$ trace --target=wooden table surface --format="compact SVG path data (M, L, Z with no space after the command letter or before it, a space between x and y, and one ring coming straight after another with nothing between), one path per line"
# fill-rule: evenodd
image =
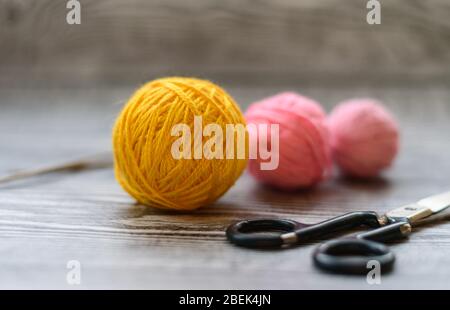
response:
M313 267L311 253L316 244L278 251L257 251L238 248L225 241L224 230L233 221L247 218L264 217L290 218L312 223L352 210L373 210L382 212L425 196L450 189L450 89L443 86L428 86L416 87L407 85L370 87L357 86L321 87L283 85L276 86L226 87L244 108L252 101L285 89L300 91L323 102L328 110L340 100L355 96L373 96L384 100L400 121L402 133L401 151L395 166L380 179L364 182L338 178L325 183L315 190L284 193L261 187L245 174L230 191L214 205L191 213L164 212L136 204L117 184L110 168L81 172L61 173L3 185L0 189L0 288L52 288L219 289L383 289L450 288L450 217L444 215L438 221L416 228L408 241L391 245L397 256L395 271L382 277L381 285L369 285L364 277L325 274ZM110 149L110 130L115 116L134 87L100 87L87 88L18 88L0 89L0 174L65 160ZM81 262L81 284L73 287L66 282L67 264L71 259Z

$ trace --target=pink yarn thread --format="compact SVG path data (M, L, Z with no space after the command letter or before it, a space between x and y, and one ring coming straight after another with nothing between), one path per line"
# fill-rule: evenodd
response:
M294 189L308 187L316 184L328 176L331 165L331 152L329 147L325 113L319 104L311 99L292 92L284 92L255 103L250 106L245 115L247 123L262 124L279 124L279 167L274 170L260 170L260 159L253 159L249 161L249 173L261 182L283 189ZM258 132L249 131L249 139L257 139Z
M379 101L367 98L365 99L354 99L343 102L334 109L328 119L328 123L331 133L331 137L330 141L334 160L344 173L359 177L372 177L377 175L384 169L390 166L395 158L398 151L399 137L399 133L397 124L395 120Z

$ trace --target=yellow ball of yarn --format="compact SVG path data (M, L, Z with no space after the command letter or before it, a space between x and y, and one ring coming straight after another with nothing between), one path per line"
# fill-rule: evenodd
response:
M181 137L173 136L172 127L177 124L186 124L194 132L195 118L201 116L203 128L209 124L218 124L225 134L227 124L241 124L245 127L245 119L237 104L222 88L208 81L193 78L172 77L154 80L144 85L134 93L117 118L113 131L113 143L115 176L122 187L140 203L160 208L191 210L212 203L226 192L234 183L246 167L248 151L245 151L245 158L237 156L238 139L234 139L233 156L209 159L204 156L199 159L174 158L172 151L173 143ZM224 152L228 151L225 138L222 145ZM244 132L246 146L248 141L247 131ZM207 139L202 138L203 146ZM192 153L195 146L192 141ZM193 133L190 140L194 140Z

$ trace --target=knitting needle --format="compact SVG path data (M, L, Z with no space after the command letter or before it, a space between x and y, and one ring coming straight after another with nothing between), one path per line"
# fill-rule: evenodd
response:
M56 172L67 171L75 171L91 169L103 168L112 166L112 157L111 153L107 152L103 152L71 161L66 162L61 164L51 165L28 170L18 171L18 172L3 176L0 176L0 184L2 184L18 180L32 177Z

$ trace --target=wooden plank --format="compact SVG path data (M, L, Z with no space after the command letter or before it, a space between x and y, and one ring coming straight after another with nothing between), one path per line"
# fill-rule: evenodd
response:
M2 47L0 51L1 81L13 83L19 78L41 81L43 77L59 81L62 76L73 81L92 80L133 81L145 79L150 75L202 75L207 76L240 72L265 79L266 74L278 75L289 74L305 78L346 77L394 76L409 79L425 79L448 76L450 55L450 3L444 0L421 1L417 0L382 1L382 25L368 25L366 21L366 1L356 0L341 1L337 0L237 1L206 0L190 1L168 0L132 0L124 2L119 0L82 0L82 25L67 25L66 20L66 1L38 0L25 1L1 0L0 5L0 40ZM22 73L12 76L18 70Z
M313 267L310 256L315 244L311 243L299 248L277 251L254 251L235 247L225 240L224 229L233 221L245 218L264 217L282 217L313 223L351 210L374 210L381 212L424 196L450 189L449 137L450 90L438 87L417 89L403 88L326 88L314 86L297 87L286 85L279 87L226 87L244 108L252 101L287 88L298 90L323 102L327 109L342 99L354 96L373 96L384 100L398 117L402 128L402 150L395 166L382 178L368 183L336 178L313 190L283 193L260 186L245 174L232 189L213 206L190 213L161 211L138 205L117 185L110 168L70 174L56 174L0 187L0 288L77 288L66 283L67 260L79 260L82 267L81 288L253 288L293 289L328 288L388 289L395 288L449 288L450 216L443 216L439 222L418 228L408 241L392 245L398 259L394 273L383 276L381 286L368 285L364 278L324 274ZM0 121L0 173L110 148L110 129L120 104L130 94L132 87L80 89L0 89L1 108Z

